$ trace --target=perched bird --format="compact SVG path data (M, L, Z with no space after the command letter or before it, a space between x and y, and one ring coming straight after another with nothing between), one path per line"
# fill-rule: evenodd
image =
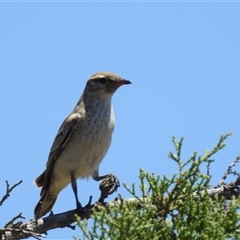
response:
M42 187L40 194L41 198L34 209L35 219L37 219L48 213L52 208L61 190L71 183L75 197L77 207L81 208L77 193L77 185L76 180L80 178L84 179L90 176L97 181L102 180L110 175L99 176L99 166L109 148L114 128L114 114L111 100L114 93L120 86L127 84L131 84L131 82L122 78L116 74L109 72L98 72L90 77L86 84L84 91L80 99L70 115L63 122L56 136L50 151L45 171L40 176L35 179L35 183L38 187Z

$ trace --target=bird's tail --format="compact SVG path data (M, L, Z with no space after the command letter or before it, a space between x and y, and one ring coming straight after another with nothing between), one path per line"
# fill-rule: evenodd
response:
M50 194L49 191L46 191L41 198L37 204L34 210L35 219L37 220L38 219L46 214L51 211L52 208L56 201L58 194Z

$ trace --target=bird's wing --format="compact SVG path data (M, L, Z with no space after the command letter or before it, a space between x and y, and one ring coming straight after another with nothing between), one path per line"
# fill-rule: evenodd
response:
M69 140L77 124L80 120L82 116L78 113L71 113L65 120L61 126L54 141L50 151L49 157L47 162L46 167L43 185L41 192L41 197L48 188L50 183L50 179L52 174L53 168L55 163L65 146Z

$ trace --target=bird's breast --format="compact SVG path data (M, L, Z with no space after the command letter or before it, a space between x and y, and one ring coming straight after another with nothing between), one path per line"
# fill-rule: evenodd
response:
M93 174L94 171L97 170L99 165L108 151L111 141L112 135L114 128L114 116L113 109L111 108L108 110L96 109L96 111L91 114L86 114L85 118L77 124L67 145L61 155L61 159L65 162L69 163L65 165L68 169L65 170L69 172L74 172L76 178L85 178Z

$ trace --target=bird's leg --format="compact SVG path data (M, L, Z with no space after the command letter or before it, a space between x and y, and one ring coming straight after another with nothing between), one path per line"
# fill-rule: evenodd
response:
M108 174L101 176L98 175L98 172L96 173L92 176L95 181L99 181L109 177L113 176L113 174Z
M77 191L77 184L74 174L71 174L71 184L75 197L76 201L76 205L77 209L81 209L82 211L82 206L80 202L79 201Z

